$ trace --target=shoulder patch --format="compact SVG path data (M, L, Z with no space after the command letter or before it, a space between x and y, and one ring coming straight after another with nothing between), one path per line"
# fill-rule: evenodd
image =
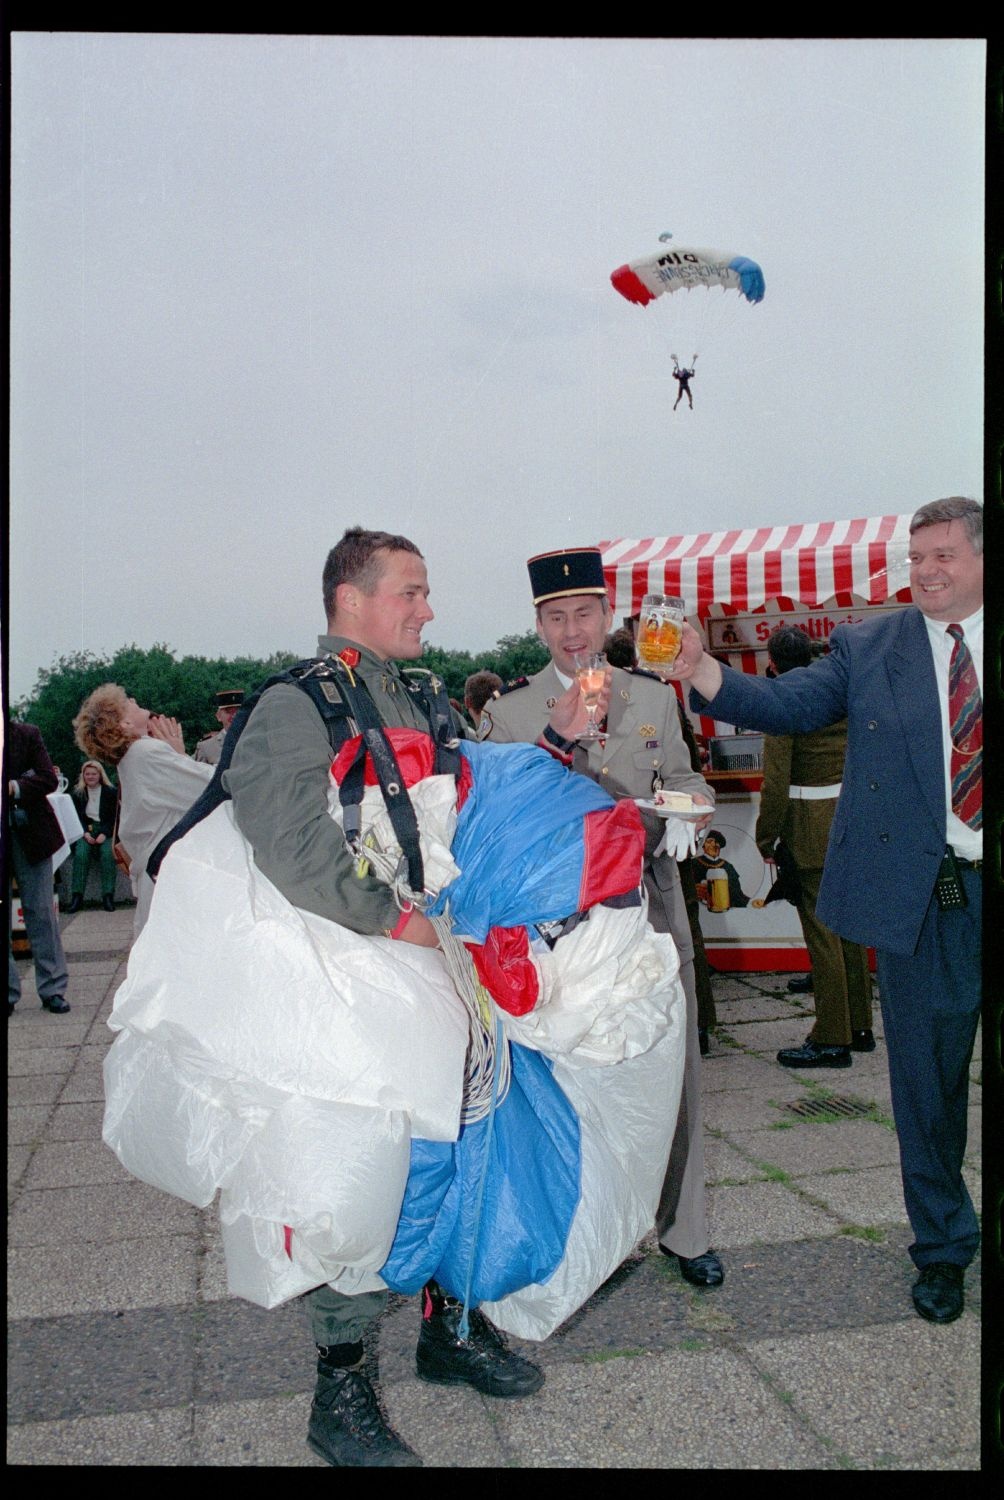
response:
M499 689L495 690L492 697L496 699L500 698L514 691L529 685L530 680L526 675L512 680Z

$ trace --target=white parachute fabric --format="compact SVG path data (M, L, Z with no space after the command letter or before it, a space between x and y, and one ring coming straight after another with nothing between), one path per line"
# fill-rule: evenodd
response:
M675 945L648 927L646 901L640 906L622 909L598 906L552 949L538 938L530 953L540 975L540 996L534 1009L521 1017L503 1013L503 1024L510 1039L578 1067L614 1064L645 1053L664 1037L669 1021L667 1009L658 1003L660 992L674 988L679 966Z
M394 1236L408 1173L411 1138L454 1141L459 1127L468 1024L439 952L360 935L294 907L261 875L226 803L173 847L162 868L149 921L135 944L109 1025L119 1033L106 1058L105 1141L134 1176L201 1206L218 1199L230 1291L269 1308L326 1281L347 1294L384 1286L380 1273ZM527 1018L502 1017L510 1037L555 1059L555 1076L580 1117L582 1189L563 1260L550 1280L484 1306L500 1326L522 1337L543 1338L582 1304L651 1228L675 1124L683 1071L685 1006L673 940L651 931L642 908L594 908L575 931L534 956L543 978L542 1003ZM435 870L448 877L450 798L421 782L412 792Z
M567 1059L555 1064L555 1076L579 1115L581 1134L581 1195L562 1261L546 1283L529 1285L497 1301L485 1301L481 1308L495 1324L518 1337L542 1341L612 1274L653 1225L674 1132L682 1085L685 1042L685 1003L681 990L672 1009L673 1023L669 1032L648 1052L616 1067L574 1068Z

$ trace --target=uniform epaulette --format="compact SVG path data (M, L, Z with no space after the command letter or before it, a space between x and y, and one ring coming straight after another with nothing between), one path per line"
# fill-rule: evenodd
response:
M502 687L494 691L492 695L493 699L498 699L514 691L529 685L530 680L527 676L522 676L507 683Z
M642 668L638 666L633 666L622 669L633 675L650 679L659 682L665 686L669 685L665 680L655 673Z

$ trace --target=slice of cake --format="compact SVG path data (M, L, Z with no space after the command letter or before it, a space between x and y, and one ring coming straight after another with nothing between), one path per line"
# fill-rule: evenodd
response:
M677 813L692 813L695 805L690 794L665 789L661 789L655 792L653 799L656 806L670 812Z

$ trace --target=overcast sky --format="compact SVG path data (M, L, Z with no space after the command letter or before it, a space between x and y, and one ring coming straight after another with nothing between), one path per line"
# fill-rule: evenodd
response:
M978 40L589 40L21 33L12 36L12 371L10 693L16 702L59 654L165 641L181 655L309 653L323 624L319 580L325 554L348 524L405 532L419 544L430 566L433 644L477 651L533 622L524 560L534 552L604 539L907 512L946 493L982 496L984 44ZM657 250L664 231L673 242L746 254L763 266L767 297L755 308L734 294L693 292L634 308L610 287L612 269ZM673 410L672 357L697 353L693 408Z

